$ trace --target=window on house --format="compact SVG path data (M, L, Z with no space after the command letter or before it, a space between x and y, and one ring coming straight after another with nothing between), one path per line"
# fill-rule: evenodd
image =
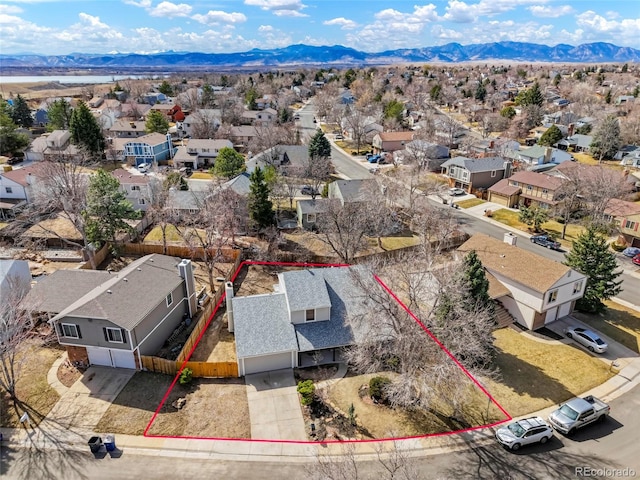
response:
M189 209L189 213L192 214L197 214L198 212L198 210L196 209Z
M511 184L512 186L517 187L519 186L518 182L516 181L512 181Z
M61 326L61 332L63 337L72 338L81 338L79 330L76 324L68 324L62 323Z
M172 293L169 293L166 298L166 305L169 306L173 303L173 298Z
M548 189L545 188L541 191L543 191L543 194L547 194L548 193Z
M548 295L548 303L552 303L556 301L557 299L558 290L552 290L554 291L550 291Z
M493 170L492 172L491 170L491 175L492 179L494 176L495 178L497 173L496 170Z
M575 294L579 293L582 289L583 282L581 281L579 281L574 283L573 292L573 294Z
M139 200L138 198L138 204L141 205L145 205L146 203L145 199L144 198L140 198Z
M135 186L131 186L131 190L134 191L140 191L140 186L134 185Z
M117 328L112 328L106 327L104 330L105 335L105 339L109 342L116 343L124 343L123 334L121 329Z
M12 187L5 187L5 189L6 193L10 194L14 192L12 192Z
M316 221L316 214L307 214L307 223L315 223Z
M528 191L531 191L533 187L531 186L533 185L527 185L526 188Z
M625 228L628 229L635 229L636 223L636 222L628 220L626 220L625 223Z
M305 319L307 322L316 320L315 319L315 310L313 309L309 309L311 310L306 310L305 315Z

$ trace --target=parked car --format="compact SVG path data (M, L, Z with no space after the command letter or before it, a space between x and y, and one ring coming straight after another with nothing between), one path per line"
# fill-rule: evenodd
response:
M137 165L137 168L139 172L144 173L148 172L151 166L150 164L146 163L142 163Z
M513 451L517 451L523 446L536 443L544 444L553 437L553 430L549 424L539 417L532 417L513 422L497 430L496 437L499 443Z
M551 249L556 250L560 250L561 244L553 239L547 235L535 235L530 238L531 242L545 247Z
M460 188L450 188L449 191L449 195L452 196L456 196L465 195L466 193L466 191Z
M293 118L295 119L293 120L300 120L300 116L299 114L295 114Z
M301 188L301 194L306 195L319 195L319 191L311 186L307 185L306 185Z
M345 137L341 134L336 134L334 138L337 140L343 140L344 138Z
M596 333L590 330L573 326L566 329L565 333L567 337L573 339L587 348L591 352L603 353L607 351L608 346L606 342L599 337Z
M378 162L380 159L381 158L379 154L374 154L367 158L367 161L370 163L378 163Z
M571 435L578 429L597 421L604 421L610 412L610 407L604 402L593 396L587 396L583 398L574 398L564 403L549 416L549 422L554 429L566 435Z
M8 159L7 164L10 165L14 165L23 162L24 158L22 157L12 157Z
M623 250L622 254L628 257L632 258L638 255L640 255L640 248L636 247L627 247L627 248Z
M640 266L640 254L633 257L632 262L636 265Z

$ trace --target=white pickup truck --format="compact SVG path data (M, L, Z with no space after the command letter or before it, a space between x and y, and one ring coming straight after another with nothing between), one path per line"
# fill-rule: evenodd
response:
M566 435L571 435L578 429L597 421L604 421L610 412L610 407L604 402L593 396L587 396L583 398L574 398L560 405L558 409L551 413L548 420L554 429Z

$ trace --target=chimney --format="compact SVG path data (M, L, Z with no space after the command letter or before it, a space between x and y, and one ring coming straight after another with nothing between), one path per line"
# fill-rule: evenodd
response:
M197 294L195 286L195 279L194 279L192 262L187 259L183 259L178 265L179 276L185 280L186 293L188 302L189 316L191 318L195 315L197 308Z
M511 176L512 172L512 165L510 161L505 161L503 165L504 169L504 173L503 178L508 178Z
M228 331L233 334L234 331L234 320L233 313L232 300L234 296L233 283L229 281L225 283L225 301L227 310L228 326Z
M516 246L517 242L517 238L514 234L510 232L506 232L503 237L504 243L506 243L513 246Z
M34 175L32 173L28 173L25 178L26 181L28 185L33 185L33 183L35 179Z
M567 136L569 137L573 136L575 129L575 125L572 123L568 125L568 131Z
M544 157L543 163L545 163L545 164L550 162L552 157L552 148L550 147L546 147Z

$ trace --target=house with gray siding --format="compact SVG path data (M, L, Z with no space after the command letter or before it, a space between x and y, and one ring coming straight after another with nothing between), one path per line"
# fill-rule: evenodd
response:
M235 335L239 372L241 376L249 374L274 370L340 362L342 349L364 340L368 332L365 323L353 320L364 312L364 296L352 277L352 270L360 267L326 267L284 272L279 274L273 293L232 298L227 305L231 316L229 324Z
M136 260L120 271L112 273L102 271L80 270L59 270L39 281L27 296L49 320L55 331L59 344L66 347L70 361L88 365L99 365L123 368L141 369L141 355L154 355L182 322L188 322L197 311L197 294L191 261L157 254L151 254Z
M448 182L450 187L460 188L469 193L478 190L485 190L492 186L501 180L510 176L512 171L512 166L511 162L500 157L478 158L474 159L458 156L446 161L442 165L442 174L448 177Z

